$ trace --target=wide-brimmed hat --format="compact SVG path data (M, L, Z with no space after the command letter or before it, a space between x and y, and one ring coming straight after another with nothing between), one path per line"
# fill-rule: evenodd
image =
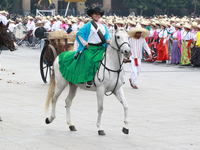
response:
M196 28L200 29L200 25L197 25Z
M151 22L150 25L153 25L155 28L157 26L155 22Z
M128 33L130 37L134 37L137 32L141 32L143 34L141 36L144 38L148 37L150 35L150 31L144 28L143 29L139 23L138 23L135 28L130 30Z
M18 21L21 21L22 23L22 19L20 18L15 19Z
M124 21L121 19L117 19L115 23L118 24L124 24Z
M134 25L135 25L137 24L133 21L131 20L130 19L129 24Z
M4 10L2 11L0 11L0 14L3 14L8 15L9 13Z
M167 27L167 26L166 22L161 21L159 24L161 26Z
M71 20L71 22L75 22L76 24L77 21L75 17L74 16Z
M96 13L100 13L102 18L103 14L104 16L104 12L100 7L96 7L93 9L89 9L87 12L88 16L93 17L91 15L95 13L96 11Z
M176 24L171 25L174 27L181 28L183 27L179 24L181 23L178 23Z
M183 26L184 28L191 29L191 25L187 23L186 22Z
M142 25L148 26L149 24L147 21L143 20L141 20L140 23Z
M109 20L108 25L109 23L112 27L114 25L112 21L113 20Z
M92 20L90 18L86 18L84 21L84 22L88 22Z

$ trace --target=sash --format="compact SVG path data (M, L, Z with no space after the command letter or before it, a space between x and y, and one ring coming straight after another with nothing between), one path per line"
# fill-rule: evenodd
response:
M103 44L106 42L105 38L100 30L100 28L97 32L97 33ZM91 21L92 24L97 31L98 26L97 25L94 21Z

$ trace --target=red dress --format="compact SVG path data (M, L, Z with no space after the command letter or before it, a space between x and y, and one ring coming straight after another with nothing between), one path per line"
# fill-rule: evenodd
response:
M170 60L169 55L168 46L168 42L167 40L164 47L163 44L164 38L163 38L161 39L160 40L159 45L157 47L157 53L158 53L157 57L157 61L161 61Z

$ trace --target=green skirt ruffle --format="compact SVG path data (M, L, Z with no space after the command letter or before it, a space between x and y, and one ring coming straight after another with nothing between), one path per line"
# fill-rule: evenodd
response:
M90 45L88 49L86 49L80 54L76 60L73 58L76 52L74 51L68 51L64 52L59 55L59 69L63 77L69 82L76 84L80 84L93 80L94 77L96 73L99 68L99 63L102 59L104 51L105 53L105 48L102 46L92 46Z

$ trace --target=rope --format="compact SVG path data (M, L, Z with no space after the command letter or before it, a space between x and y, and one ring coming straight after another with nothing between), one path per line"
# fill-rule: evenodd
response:
M99 81L99 82L103 82L105 78L105 70L108 70L109 74L110 72L114 72L117 73L117 80L114 88L111 93L107 94L106 92L105 95L108 96L112 95L115 91L116 90L119 79L120 72L124 69L122 69L123 62L122 60L122 64L120 60L119 52L118 53L119 66L120 66L118 70L113 70L106 67L106 59L107 47L107 43L105 46L105 52L103 58L100 62L99 69L97 73L97 77ZM119 43L118 45L116 34L115 36L115 41L118 48L115 48L109 44L113 49L117 50L117 51L120 51L121 47L125 44L128 44L130 46L128 42L126 42L122 43L119 47ZM99 77L99 71L101 67L101 64L104 68L103 73L103 78L102 81ZM104 63L102 62L104 59Z

